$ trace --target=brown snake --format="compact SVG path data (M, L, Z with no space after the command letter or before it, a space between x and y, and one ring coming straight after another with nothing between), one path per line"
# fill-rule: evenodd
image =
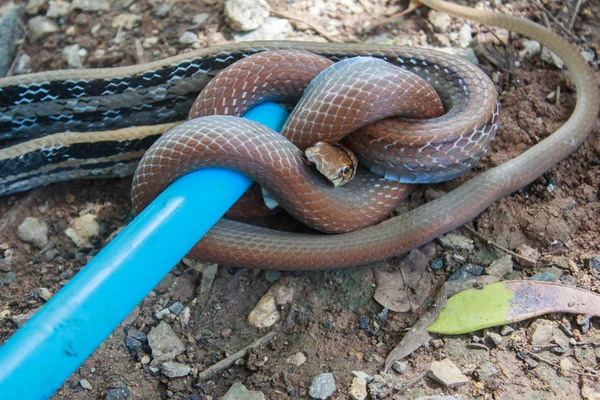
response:
M204 260L230 265L268 269L303 269L332 268L363 264L401 254L426 242L474 218L496 200L515 191L536 179L550 168L575 150L584 140L595 124L600 101L597 85L592 72L576 48L558 36L532 22L511 16L463 7L436 0L420 0L421 3L437 10L490 25L502 27L539 41L558 55L572 72L578 94L577 105L570 119L559 129L546 139L511 161L482 173L446 195L407 213L372 226L353 232L335 235L309 235L278 232L222 219L196 246L190 254ZM396 47L381 47L370 51L369 47L356 45L282 44L281 48L295 48L322 54L332 53L354 55L373 55L379 57L396 54ZM416 55L427 59L436 57L434 52L414 50ZM219 119L226 119L231 117L212 117L217 130ZM449 62L453 59L440 55L440 63ZM138 211L144 205L136 205ZM137 189L134 185L134 198Z

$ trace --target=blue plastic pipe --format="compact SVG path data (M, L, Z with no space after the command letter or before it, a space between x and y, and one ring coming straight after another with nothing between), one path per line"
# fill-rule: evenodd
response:
M143 211L29 321L0 347L0 399L45 399L50 397L139 303L223 215L248 188L253 181L238 172L221 168L207 168L187 175L174 182ZM266 103L251 110L244 116L280 132L288 113L278 104Z

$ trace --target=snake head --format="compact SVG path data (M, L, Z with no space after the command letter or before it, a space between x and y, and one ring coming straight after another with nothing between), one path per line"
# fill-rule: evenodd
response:
M353 151L340 144L336 144L332 145L324 142L318 142L306 150L305 154L308 160L314 164L318 171L322 174L337 187L346 184L355 176L358 165L358 161L356 156Z

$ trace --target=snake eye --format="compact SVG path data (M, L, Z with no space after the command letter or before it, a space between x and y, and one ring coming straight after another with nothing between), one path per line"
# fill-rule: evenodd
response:
M350 168L347 166L346 166L342 168L341 172L343 176L348 175L350 172Z

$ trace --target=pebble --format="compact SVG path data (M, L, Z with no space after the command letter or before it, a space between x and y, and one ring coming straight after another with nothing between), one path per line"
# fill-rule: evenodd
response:
M16 315L12 317L11 316L11 321L19 328L23 326L40 308L35 309L27 312L23 314Z
M175 314L179 314L183 309L184 308L181 302L175 302L169 306L168 309Z
M92 247L90 240L93 237L99 235L100 227L95 214L85 214L72 220L65 232L66 235L74 242L77 247ZM72 47L71 45L66 47Z
M440 269L444 268L444 262L443 258L435 258L431 263L431 269L435 271L438 270L442 270Z
M224 6L224 13L227 23L233 30L238 31L247 32L258 28L263 25L269 16L269 4L264 0L226 0Z
M148 38L144 38L142 42L142 47L146 48L144 49L149 49L156 45L159 41L159 38L157 37L146 37Z
M36 289L35 293L37 297L38 297L45 301L45 302L49 301L52 296L52 294L48 289L44 287L39 287L41 288Z
M125 328L127 336L135 339L141 342L146 342L148 339L147 335L143 332L133 327L127 327Z
M505 336L513 332L514 332L514 328L508 325L506 325L502 327L500 333L501 335Z
M81 379L79 383L82 388L89 391L93 390L92 386L91 385L87 379Z
M446 32L449 27L451 22L451 18L448 14L440 12L434 10L430 10L428 14L428 19L433 26L436 32L440 33L442 32Z
M27 54L21 54L18 59L14 69L13 71L15 75L19 75L26 74L31 72L30 63L31 57Z
M534 346L538 346L546 344L550 341L553 336L554 330L554 325L551 321L544 319L536 319L530 326L527 331L529 339L530 344Z
M58 1L54 1L50 0L48 5L48 9L46 13L46 17L50 18L55 19L62 17L68 14L71 10L69 4L62 1L62 0Z
M191 366L181 363L172 361L168 361L160 365L161 372L166 376L170 378L176 378L186 376L191 372Z
M499 346L502 342L503 340L501 335L497 333L493 332L488 332L485 336L486 340L487 338L488 343L490 343L495 347Z
M261 27L251 32L242 34L238 33L233 35L233 40L236 42L264 40L281 40L286 38L289 33L293 32L293 28L291 24L288 20L274 17L269 17Z
M55 22L51 20L46 17L40 16L36 16L28 21L28 32L29 38L33 41L46 36L49 34L54 33L59 31L59 27Z
M99 11L109 11L111 7L109 0L73 0L71 7L73 9L79 9L79 10L92 12Z
M589 63L593 62L595 59L595 53L591 51L582 50L580 53L585 60Z
M225 395L220 398L220 400L265 400L265 397L263 393L259 391L250 391L241 383L238 382L233 384Z
M484 365L476 370L477 375L481 381L482 380L488 379L498 374L498 371L493 364L488 362Z
M553 282L557 281L557 276L551 271L545 271L540 273L539 273L532 276L528 278L528 280L537 281L549 282Z
M449 276L448 281L463 280L470 279L474 277L481 276L483 273L483 267L472 264L468 264L463 266L462 266Z
M372 381L373 379L373 377L362 371L355 371L351 372L357 377L363 378L368 383Z
M537 261L542 257L539 251L525 244L521 244L516 250L516 253L523 257L525 257ZM535 264L523 259L519 258L518 261L519 264L524 267L534 267Z
M470 381L469 378L463 374L459 368L448 359L443 359L445 360L432 362L426 372L427 376L433 379L447 387L452 388L456 388Z
M474 242L473 240L461 235L451 233L439 238L439 240L443 247L454 250L459 250L470 251L474 250Z
M280 318L280 314L277 308L276 301L271 292L267 292L260 300L253 310L250 313L248 317L248 322L253 326L257 328L267 328L275 324Z
M5 273L0 275L0 284L4 285L5 284L17 283L17 274L11 271Z
M67 62L68 67L72 69L79 69L83 68L83 57L87 56L87 50L81 47L77 44L71 45L65 46L61 52L61 55ZM87 226L90 217L81 216L77 219L84 218L81 227ZM91 213L86 215L92 215ZM75 239L72 240L75 242Z
M368 394L367 391L367 383L365 379L357 376L355 376L352 381L350 388L349 387L348 397L353 400L362 400L366 399Z
M288 357L287 356L286 362L293 365L300 366L306 362L307 358L302 352L298 352L294 354Z
M17 227L17 236L21 241L34 244L37 248L43 248L48 242L48 232L49 228L47 223L45 221L41 221L36 218L32 217L28 217Z
M542 52L541 56L542 60L557 67L558 69L562 69L564 66L564 62L553 52L546 47L542 48Z
M560 362L559 364L561 369L561 375L565 376L569 376L570 372L573 368L573 363L567 358L563 358Z
M336 389L335 381L334 377L332 373L324 373L313 378L309 390L309 394L312 398L324 400L332 396Z
M163 319L168 315L170 314L170 312L168 308L165 308L155 312L155 316L158 320L162 320Z
M467 24L464 24L460 29L458 33L458 42L460 46L465 48L468 47L471 43L473 39L472 38L472 29L471 25Z
M501 277L513 272L513 265L512 256L507 254L500 258L492 262L486 269L486 273L490 275Z
M397 360L393 362L392 367L395 371L401 374L403 374L406 370L406 363Z
M170 11L171 7L171 4L168 2L164 2L166 3L162 3L156 10L155 14L159 17L164 17L168 15Z
M277 271L267 271L265 274L265 279L270 282L274 282L281 278L281 272Z
M38 14L38 13L43 5L45 5L46 1L47 0L29 0L26 5L25 8L25 12L28 14L33 15Z
M178 41L182 44L192 44L197 42L198 38L197 34L194 33L189 31L185 31L178 39Z
M129 388L125 386L122 387L112 388L107 391L106 400L124 400L129 398L131 394Z
M153 357L158 361L169 361L185 351L185 347L181 341L171 328L171 326L163 321L161 321L158 326L152 328L148 335L148 342L151 349Z
M136 14L128 13L124 13L116 16L113 20L111 24L113 28L122 28L126 30L130 30L137 26L141 21L141 16Z
M128 350L133 352L137 352L141 350L142 348L142 343L138 340L132 337L127 336L125 339L125 344Z
M226 328L222 330L220 334L221 337L226 338L230 337L232 333L232 329L230 328Z
M537 41L524 38L521 41L522 49L518 53L520 61L526 58L530 58L535 55L541 51L541 44Z
M193 17L193 23L196 28L201 28L208 22L210 18L210 14L208 13L199 13Z

